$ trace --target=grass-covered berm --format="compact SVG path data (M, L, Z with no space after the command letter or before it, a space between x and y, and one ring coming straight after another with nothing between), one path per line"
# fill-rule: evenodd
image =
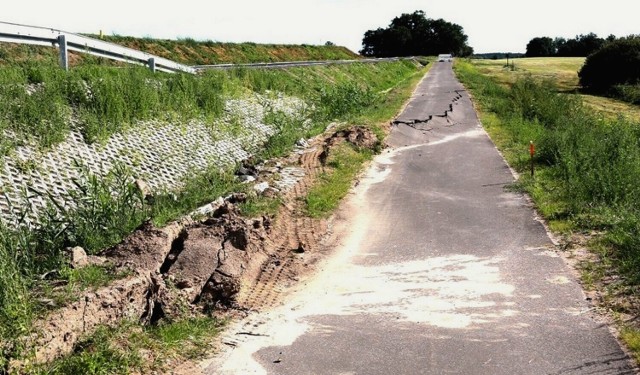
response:
M598 256L582 262L583 280L587 289L601 283L604 301L618 299L623 303L607 305L621 316L637 316L639 311L634 307L640 280L640 205L640 124L634 114L635 107L630 112L618 110L613 117L611 108L603 112L598 111L578 94L562 92L550 77L554 75L553 69L548 69L544 77L525 75L509 80L498 78L490 72L479 72L487 65L461 61L455 65L456 74L471 92L479 108L483 125L508 161L521 175L515 187L528 192L553 231L568 239L564 245L570 247L577 242L591 249ZM625 336L629 344L637 346L637 331L627 330ZM530 141L536 146L533 161L535 175L531 176ZM503 78L511 73L504 72L497 75ZM569 74L560 74L566 83ZM525 64L516 61L516 66Z
M148 121L181 124L186 131L194 119L217 127L223 114L225 101L259 94L274 95L281 94L303 100L308 105L303 118L293 118L278 112L268 113L264 120L277 130L253 157L263 160L286 155L301 138L310 138L323 132L330 123L361 125L371 128L381 137L385 134L381 127L399 110L426 69L414 60L373 64L332 65L282 70L260 70L238 69L208 72L200 75L152 73L143 67L113 66L98 60L86 59L66 73L59 69L54 59L38 58L16 61L0 53L0 117L0 154L3 160L18 158L19 150L25 146L45 152L64 140L71 130L81 132L87 141L100 144L123 132L134 132ZM79 246L91 255L117 243L146 221L162 226L221 196L251 188L234 178L238 165L225 170L209 168L189 177L179 189L147 199L134 184L135 177L126 167L118 165L103 176L84 170L75 181L77 190L63 208L46 193L25 191L48 203L44 218L37 224L28 221L31 207L14 207L17 214L13 221L0 224L0 372L9 370L11 362L28 363L32 348L25 347L19 339L33 333L34 322L59 308L75 302L80 295L130 275L110 265L70 268L68 249ZM149 330L138 325L98 331L95 337L86 337L75 349L77 357L43 368L33 366L32 372L66 373L80 369L85 373L100 373L107 367L111 373L127 373L148 365L130 355L132 350L146 351L169 347L176 351L184 340L198 341L203 332L214 336L220 323L204 317L194 320L169 322ZM326 209L315 212L317 206L334 207L353 177L359 168L371 155L371 149L344 148L340 154L339 183L331 179L333 164L328 163L319 192L299 202L313 202L309 215L325 215ZM248 215L262 215L265 210L276 211L273 200L250 196L242 208ZM232 125L211 130L217 134L237 131ZM124 331L138 339L128 338L130 345L121 345ZM105 334L120 343L114 346L104 339ZM348 166L349 172L341 172L340 166Z
M353 60L362 57L346 48L328 43L324 45L296 45L244 43L230 43L184 38L177 40L133 37L116 35L87 35L91 37L155 55L188 65L204 65L234 63L234 64L268 62L296 61ZM16 44L0 43L0 65L36 60L57 62L58 52L54 48ZM116 64L107 61L93 58L85 54L72 52L69 60L71 67L86 64Z

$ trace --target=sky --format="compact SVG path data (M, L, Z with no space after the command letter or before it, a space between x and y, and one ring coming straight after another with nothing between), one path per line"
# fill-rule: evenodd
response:
M199 40L211 40L223 42L244 42L298 44L322 44L329 41L357 52L361 49L362 37L367 30L387 27L394 17L422 9L428 18L441 19L461 25L469 38L468 43L477 53L498 52L525 52L528 41L533 37L544 36L569 38L595 31L598 36L640 34L640 0L541 0L520 2L515 0L268 0L214 0L206 1L184 0L165 1L113 0L104 1L50 0L17 0L4 5L0 14L0 21L55 28L71 32L112 34L173 39L189 37Z

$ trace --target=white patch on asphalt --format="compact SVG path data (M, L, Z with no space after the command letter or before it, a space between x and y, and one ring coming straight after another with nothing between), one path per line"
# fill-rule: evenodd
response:
M427 144L430 146L438 145L450 142L460 138L473 138L482 137L486 136L486 132L480 127L465 132L459 133L447 136L439 140L430 142Z
M260 321L269 322L256 329L260 336L252 337L238 345L218 369L219 374L266 374L265 370L254 360L252 354L266 347L291 345L303 334L325 335L334 332L333 327L310 322L314 316L345 316L361 314L391 316L397 320L452 329L470 328L474 325L489 324L503 318L512 317L519 313L510 302L502 302L513 295L514 287L501 281L498 265L502 259L494 258L481 258L471 255L457 255L376 266L362 266L353 264L353 251L347 251L350 255L337 257L312 281L292 296L287 304L269 313L261 314Z
M267 374L266 370L255 360L253 354L266 347L284 347L292 345L298 338L307 333L318 334L331 334L333 327L311 323L312 317L329 315L344 316L366 314L375 314L396 320L452 329L471 328L475 325L488 324L519 313L507 299L513 295L514 287L501 279L498 265L502 262L502 258L482 258L471 255L453 255L406 262L369 266L355 264L354 258L362 259L364 254L359 252L362 242L369 230L371 216L367 209L370 204L366 200L366 191L373 185L383 181L389 174L394 156L408 148L424 146L420 145L400 148L376 158L375 163L361 181L349 202L349 212L356 216L347 220L350 224L336 253L324 263L321 272L291 295L287 303L279 308L247 318L252 323L252 335L245 335L218 361L200 364L204 368L210 365L216 374ZM246 319L228 330L232 333L246 331Z
M494 296L511 297L513 286L500 282L498 267L499 259L484 259L469 255L452 256L431 258L424 260L370 267L353 265L348 263L329 272L306 290L314 295L313 299L300 301L299 317L323 315L388 314L399 317L403 321L426 324L444 328L465 328L475 323L482 323L504 316L513 316L515 312L509 306L499 305L490 298ZM313 291L319 292L321 288L325 294L318 296Z
M567 277L563 276L554 276L554 277L547 279L547 281L553 284L557 284L560 285L564 284L568 284L571 282Z

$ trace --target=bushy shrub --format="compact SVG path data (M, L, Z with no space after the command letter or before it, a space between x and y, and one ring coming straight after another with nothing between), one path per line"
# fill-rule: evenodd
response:
M546 80L540 82L529 77L516 81L511 88L510 95L511 102L509 108L516 111L527 120L537 120L544 126L548 128L555 128L567 115L571 115L579 111L581 104L577 97L557 94L557 90L554 82Z
M626 38L622 38L609 43L598 51L587 57L584 65L579 73L580 83L584 88L591 91L603 93L608 91L616 85L627 84L635 85L634 84L640 83L640 36L631 36Z
M612 88L611 93L612 97L618 98L626 102L634 104L640 104L640 83L632 85L617 85Z

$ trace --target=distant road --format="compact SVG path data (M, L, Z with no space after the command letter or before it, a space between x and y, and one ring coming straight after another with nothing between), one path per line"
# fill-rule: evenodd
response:
M453 75L450 63L436 63L415 93L387 141L393 147L376 158L367 175L363 177L335 229L338 248L316 276L291 294L283 306L248 318L238 326L245 331L234 331L240 343L207 368L206 374L386 374L471 374L503 375L526 374L635 374L634 368L605 323L597 317L567 265L563 261L525 197L504 188L514 180L510 170L481 127L467 93Z

